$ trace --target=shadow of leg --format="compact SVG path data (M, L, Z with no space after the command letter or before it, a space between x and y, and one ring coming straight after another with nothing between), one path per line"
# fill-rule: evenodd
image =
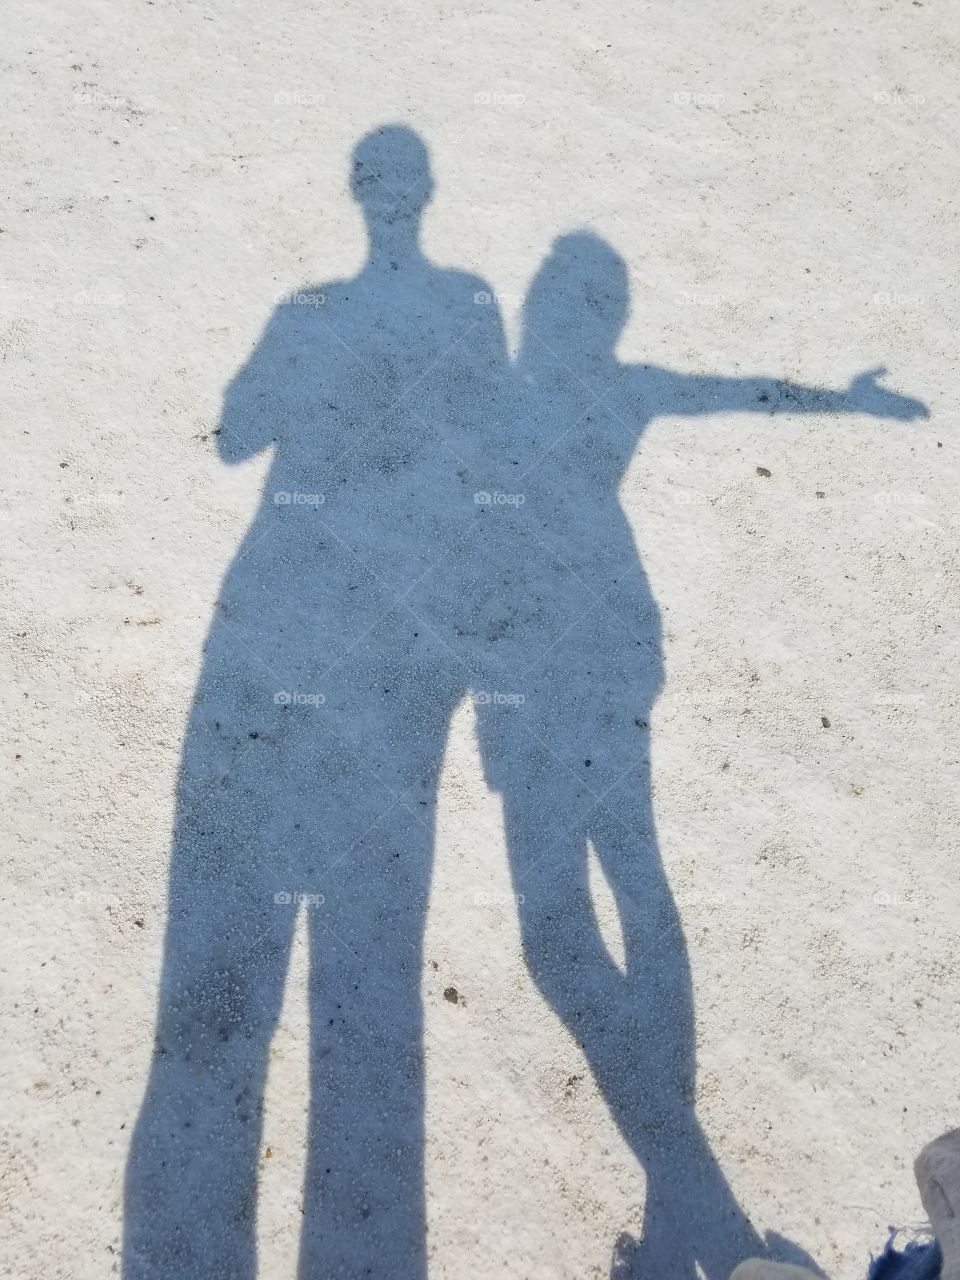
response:
M696 1261L711 1280L726 1280L739 1259L764 1252L763 1245L734 1199L697 1120L694 1107L694 1035L691 982L684 939L673 898L664 879L645 796L647 780L635 770L615 790L578 817L569 798L572 788L554 772L554 782L543 772L533 784L522 780L506 799L507 830L517 893L522 896L521 923L525 954L532 977L580 1045L616 1123L644 1169L647 1180L644 1242L619 1241L613 1274L619 1278L655 1276L662 1280L692 1280ZM626 950L625 972L614 963L598 927L587 878L588 839L593 845L618 904ZM548 813L564 834L545 857L543 815Z
M135 1130L127 1169L124 1268L126 1280L169 1280L173 1275L196 1280L250 1280L255 1274L255 1196L263 1087L269 1047L280 1005L294 915L292 907L279 907L265 885L257 889L248 881L245 887L220 890L211 886L182 884L173 892L153 1064L143 1105Z
M311 1097L299 1280L354 1279L389 1276L398 1280L426 1280L427 1266L424 1172L424 1078L421 985L423 940L429 888L437 779L450 697L444 696L439 677L428 695L418 686L404 691L392 713L377 708L378 725L364 754L364 770L353 786L350 802L333 805L325 836L340 852L318 878L324 902L309 912L310 947ZM339 755L327 761L337 769Z
M389 1275L397 1280L426 1280L426 1222L424 1176L424 1079L420 941L425 901L410 902L405 892L391 901L388 882L381 882L360 897L354 885L327 896L327 909L334 903L333 937L320 912L311 922L312 970L310 1000L312 1031L311 1106L299 1275L302 1280L320 1280L333 1274L351 1280ZM410 859L425 851L406 848ZM371 972L370 955L377 955L377 967Z

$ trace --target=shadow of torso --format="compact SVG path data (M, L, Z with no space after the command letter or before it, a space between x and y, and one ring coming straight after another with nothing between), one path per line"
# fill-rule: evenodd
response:
M277 310L260 344L226 394L220 452L232 462L268 446L274 451L262 503L225 578L212 628L195 713L208 719L229 668L228 713L237 733L262 718L265 687L292 694L273 716L302 712L295 695L323 697L323 714L305 717L368 756L379 724L396 732L408 718L410 733L422 731L420 747L391 743L393 785L408 783L439 754L436 738L443 718L426 704L450 708L469 686L477 657L469 642L477 600L469 588L481 579L470 533L479 516L472 485L493 433L500 431L509 371L496 308L473 301L485 295L482 282L460 273L438 270L419 257L396 271L368 269L353 281L301 292Z
M493 508L483 531L492 550L486 559L503 571L503 606L510 619L497 646L486 646L486 668L498 691L519 692L522 703L487 698L480 716L487 779L500 790L509 787L526 729L568 770L567 781L583 773L583 758L591 759L593 790L616 779L646 748L650 709L662 683L660 615L638 553L634 533L620 502L620 487L647 419L633 373L611 360L602 367L581 364L577 369L531 350L529 342L518 359L504 481L516 488L519 504Z

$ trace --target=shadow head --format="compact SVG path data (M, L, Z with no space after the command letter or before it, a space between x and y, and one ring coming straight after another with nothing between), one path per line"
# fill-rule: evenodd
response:
M352 154L351 193L363 209L368 224L376 223L391 226L398 223L417 223L433 192L429 153L425 143L415 131L403 125L382 125L367 133L356 145Z
M576 231L557 238L533 280L524 305L524 330L535 343L538 337L545 346L572 360L586 357L612 359L629 312L629 285L626 262L605 240L589 231Z

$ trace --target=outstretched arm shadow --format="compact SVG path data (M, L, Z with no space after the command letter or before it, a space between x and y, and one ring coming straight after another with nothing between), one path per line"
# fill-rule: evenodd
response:
M693 416L723 413L812 414L857 414L899 421L925 419L930 415L923 402L891 391L876 380L887 372L882 366L866 371L851 381L848 389L834 390L768 377L737 377L684 374L652 366L638 366L636 372L642 382L641 394L652 415Z

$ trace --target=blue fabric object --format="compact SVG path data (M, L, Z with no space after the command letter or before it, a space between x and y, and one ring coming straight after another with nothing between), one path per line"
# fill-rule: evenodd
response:
M893 1242L897 1232L892 1229L882 1254L872 1260L866 1280L937 1280L941 1272L942 1256L939 1244L935 1240L928 1242L909 1242L903 1251L895 1249Z

